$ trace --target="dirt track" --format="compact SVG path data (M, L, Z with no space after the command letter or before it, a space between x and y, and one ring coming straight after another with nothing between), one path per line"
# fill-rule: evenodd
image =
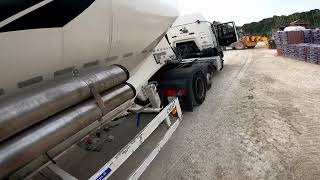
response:
M275 57L275 50L256 49L255 50L231 51L226 52L225 61L226 65L224 71L216 74L213 85L204 104L191 113L185 113L183 123L152 164L143 175L142 179L149 180L166 179L170 180L177 179L320 179L320 66L292 60Z

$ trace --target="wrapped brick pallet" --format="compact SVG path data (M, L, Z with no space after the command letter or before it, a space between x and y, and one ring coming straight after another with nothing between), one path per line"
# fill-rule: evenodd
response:
M289 43L288 36L288 32L286 31L280 31L279 34L280 39L281 37L281 41L282 45L288 45Z
M281 47L282 43L280 35L280 31L276 32L274 34L275 39L275 43L277 47L277 48L282 49Z
M312 30L313 44L320 44L320 30Z
M304 33L304 42L307 43L311 43L312 45L313 41L312 30L308 29L303 31Z
M275 36L276 38L277 51L279 56L283 55L282 56L300 60L315 64L320 64L320 32L319 28L314 30L292 31L278 31Z
M307 56L307 62L315 64L319 64L320 62L320 45L318 44L311 44L310 47L310 49Z
M298 59L302 61L306 61L307 60L307 56L310 49L310 45L306 43L304 43L296 45L298 46Z

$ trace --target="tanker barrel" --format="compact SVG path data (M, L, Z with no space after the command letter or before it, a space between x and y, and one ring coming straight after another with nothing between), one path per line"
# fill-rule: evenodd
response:
M96 121L101 119L103 115L102 111L97 104L95 99L93 98L61 112L27 129L4 141L0 146L0 179L15 171L51 149L65 140ZM105 112L110 112L122 104L135 97L136 93L134 87L129 84L124 84L101 94L101 98L104 104Z
M129 72L123 67L119 65L115 65L107 67L100 67L79 75L78 77L62 77L39 85L39 86L28 89L13 96L4 97L0 101L0 142L29 127L65 109L80 103L83 101L88 99L93 96L89 86L93 84L98 92L102 92L121 84L128 80L129 76Z

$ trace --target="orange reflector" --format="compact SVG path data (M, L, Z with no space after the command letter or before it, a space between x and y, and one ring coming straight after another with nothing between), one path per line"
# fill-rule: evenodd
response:
M177 116L177 110L175 106L171 112L171 115L176 116Z

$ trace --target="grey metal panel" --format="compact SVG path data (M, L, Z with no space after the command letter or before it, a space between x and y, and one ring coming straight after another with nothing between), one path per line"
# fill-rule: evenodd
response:
M71 67L67 68L64 69L60 70L59 70L55 72L54 73L54 77L61 76L61 75L70 74L71 76L73 69L74 71L75 67Z
M118 59L120 57L116 56L113 56L106 59L107 64L109 61L114 61Z
M123 67L117 66L109 66L111 67L106 67L95 69L78 77L68 78L62 78L42 84L39 86L28 89L17 95L5 97L0 101L0 142L22 130L43 120L69 107L77 104L93 96L92 95L89 86L90 84L94 84L98 92L102 92L118 85L124 82L129 78L128 72Z
M131 56L133 56L133 52L129 52L131 53L127 53L123 55L123 58L127 58Z
M31 161L54 147L65 140L67 138L73 135L98 120L102 118L102 114L94 99L91 99L76 106L68 109L24 131L3 142L0 146L0 178L5 176ZM135 96L135 91L130 85L120 85L120 86L102 94L103 101L108 112L109 112Z
M93 67L99 65L99 61L97 60L90 62L83 65L84 68L88 68Z
M37 83L39 83L43 81L43 77L42 76L39 76L32 78L18 83L17 85L19 88L23 88L33 85Z

